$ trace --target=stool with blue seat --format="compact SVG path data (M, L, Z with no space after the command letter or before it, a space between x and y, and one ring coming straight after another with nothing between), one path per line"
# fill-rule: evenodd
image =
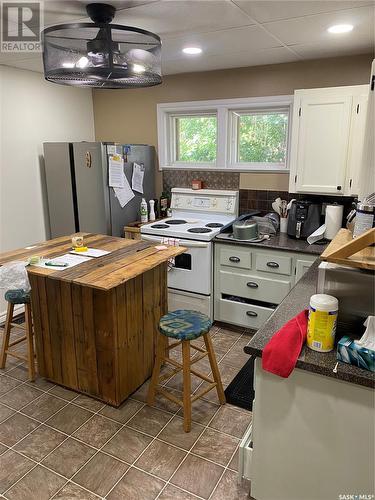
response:
M184 416L184 431L188 433L191 429L191 409L192 403L203 396L215 387L221 404L225 404L225 396L211 338L209 332L212 324L208 316L198 311L186 310L176 310L165 315L160 319L155 362L148 395L148 405L154 405L156 392L160 394L183 408ZM162 382L181 371L183 372L183 400L179 399L162 386ZM195 370L192 366L208 355L213 379ZM191 373L207 383L205 387L195 394L191 395ZM169 351L180 345L182 346L182 364L169 357ZM160 372L164 362L173 366L172 372L160 376ZM205 349L190 342L203 336ZM190 357L191 347L199 353L195 356ZM168 346L168 338L176 340Z
M28 366L29 380L34 381L35 379L35 359L33 339L33 331L30 294L21 289L17 289L13 290L8 290L5 294L5 300L8 302L7 313L4 329L2 347L0 353L0 368L4 370L8 355L27 362ZM14 306L20 304L24 305L25 309L25 325L13 323ZM25 331L25 335L11 342L10 341L12 326ZM10 349L10 348L25 341L27 344L27 355L25 356L20 353Z

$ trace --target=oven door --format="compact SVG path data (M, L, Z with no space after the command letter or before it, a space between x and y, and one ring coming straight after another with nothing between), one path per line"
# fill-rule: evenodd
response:
M179 244L188 249L185 253L175 257L175 263L168 273L168 287L174 289L207 295L211 295L212 285L212 243L192 240L179 239ZM161 243L162 237L153 236L142 234L141 236L143 240Z

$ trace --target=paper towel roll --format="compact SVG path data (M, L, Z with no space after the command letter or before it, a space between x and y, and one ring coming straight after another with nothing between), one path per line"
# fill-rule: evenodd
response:
M332 240L342 226L343 212L343 205L333 204L335 205L327 205L326 208L325 220L326 230L324 236L327 239Z

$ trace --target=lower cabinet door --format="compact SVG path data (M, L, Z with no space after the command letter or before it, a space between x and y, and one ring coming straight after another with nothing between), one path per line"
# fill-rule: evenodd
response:
M233 301L226 299L219 299L219 316L221 321L253 329L257 329L261 327L270 316L274 310L273 308L264 307L256 305L242 303Z
M296 272L295 283L297 283L307 271L312 264L313 264L314 260L310 260L298 259L296 261Z

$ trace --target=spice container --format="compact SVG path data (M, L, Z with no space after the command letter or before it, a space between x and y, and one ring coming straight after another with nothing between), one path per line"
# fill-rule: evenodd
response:
M356 209L356 215L353 234L353 238L360 236L361 234L374 227L374 205L370 204L362 203L358 203Z
M197 190L203 189L202 188L202 181L198 179L194 179L193 181L192 179L192 189Z

